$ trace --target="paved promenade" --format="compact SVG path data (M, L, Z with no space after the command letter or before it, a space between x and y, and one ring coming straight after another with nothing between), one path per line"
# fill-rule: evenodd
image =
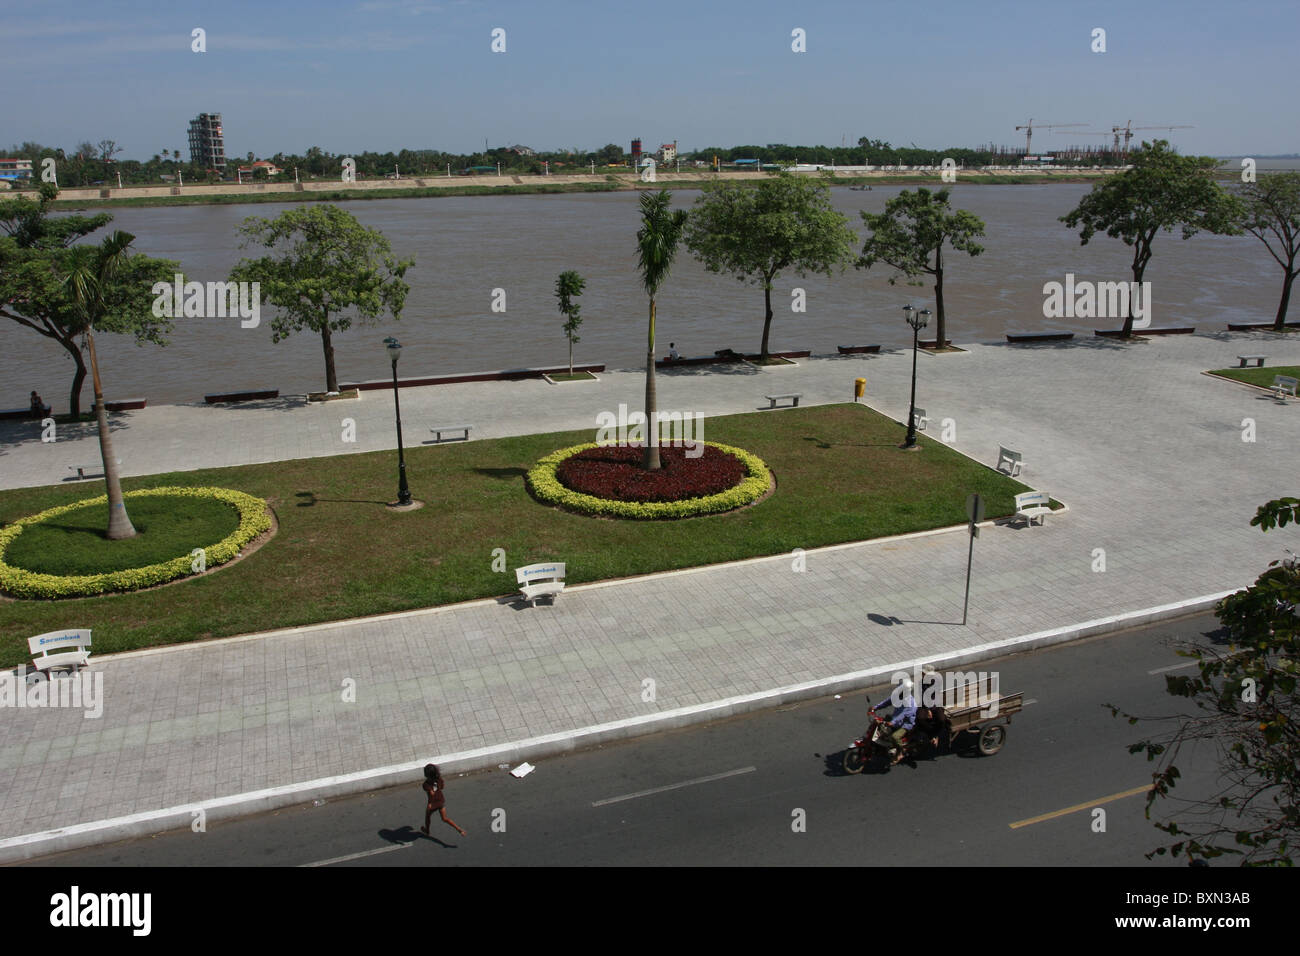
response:
M1243 348L1270 353L1270 365L1300 362L1300 341L1261 334L1168 337L1130 346L1091 340L1029 347L971 346L966 354L920 357L918 395L937 439L949 418L954 448L991 465L1000 444L1019 449L1028 464L1023 479L1069 505L1042 527L997 526L976 541L969 625L960 626L967 539L963 530L810 551L804 574L786 556L569 589L553 607L523 608L493 601L94 659L106 693L102 717L86 719L80 710L11 710L0 715L0 861L55 847L14 839L72 824L140 815L111 834L190 825L190 808L275 806L294 798L384 786L426 760L449 756L452 769L509 762L538 750L491 751L502 744L539 738L553 750L580 728L619 722L605 736L625 735L663 715L684 723L710 704L965 650L1222 592L1248 584L1297 537L1291 528L1265 535L1247 525L1258 503L1297 491L1300 403L1278 404L1267 394L1198 374L1231 363ZM127 475L394 448L391 394L371 393L361 400L311 407L287 400L246 407L170 406L122 414L115 441ZM403 421L409 442L420 441L428 424L473 422L475 439L594 426L596 411L641 403L643 372L611 372L593 384L481 383L402 390ZM806 404L849 401L854 377L867 377L867 403L896 419L906 415L911 354L811 359L794 368L679 370L659 374L660 407L715 415L756 411L765 393L800 391ZM97 460L93 434L41 445L33 426L0 423L0 486L16 487L57 482L70 464ZM828 728L828 749L860 727ZM341 442L344 417L356 419L356 443ZM1254 441L1242 441L1246 419L1254 421ZM235 798L265 790L255 805Z

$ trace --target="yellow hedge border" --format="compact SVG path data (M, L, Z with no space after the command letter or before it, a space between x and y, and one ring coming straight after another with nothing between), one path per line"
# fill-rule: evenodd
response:
M106 503L107 495L54 508L23 518L0 530L0 590L19 598L64 598L134 590L168 582L194 573L191 554L153 565L92 575L63 576L39 573L6 564L3 557L10 543L27 527L74 510ZM205 567L210 568L225 563L237 556L242 548L272 526L265 500L231 489L212 487L171 487L126 491L124 498L154 496L209 497L228 503L238 510L240 520L236 531L217 544L205 548Z
M771 472L763 460L741 448L711 442L703 443L737 457L746 468L746 475L739 484L723 492L708 496L671 502L627 502L601 498L574 491L564 486L555 475L559 465L569 457L589 449L603 446L597 443L587 443L559 450L542 458L526 477L527 486L539 501L583 514L616 518L649 519L679 518L726 512L751 504L767 492L771 484Z

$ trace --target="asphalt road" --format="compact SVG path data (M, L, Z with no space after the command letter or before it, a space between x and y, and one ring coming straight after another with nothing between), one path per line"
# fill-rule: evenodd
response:
M1013 719L1003 751L991 757L949 754L879 774L845 775L837 767L842 751L866 726L864 698L880 699L888 688L795 705L706 725L657 734L544 761L523 780L498 769L447 779L447 813L470 833L463 837L434 817L430 839L420 835L424 800L417 773L406 787L212 825L203 833L183 831L42 858L36 865L79 866L689 866L693 865L1130 866L1170 865L1168 858L1144 858L1164 837L1143 815L1151 768L1144 756L1128 754L1127 745L1150 732L1110 716L1106 702L1143 715L1166 715L1188 705L1165 694L1163 674L1188 663L1173 650L1173 641L1213 642L1219 635L1212 615L1198 616L963 668L999 672L1002 693L1023 692L1029 705ZM1185 778L1177 793L1204 792L1213 784L1212 755L1205 750L1179 759ZM1105 809L1105 832L1095 831L1095 807Z

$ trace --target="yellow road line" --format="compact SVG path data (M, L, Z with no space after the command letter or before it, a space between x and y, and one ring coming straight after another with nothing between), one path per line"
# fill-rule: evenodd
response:
M1092 808L1102 804L1150 791L1154 785L1149 784L1140 787L1073 806L1009 824L1010 828L1014 829L1033 824L1083 810Z

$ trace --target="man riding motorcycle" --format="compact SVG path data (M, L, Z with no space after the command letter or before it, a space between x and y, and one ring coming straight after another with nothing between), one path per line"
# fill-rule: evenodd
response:
M888 739L892 742L891 749L894 755L890 765L900 762L904 756L903 740L916 723L917 707L913 693L914 685L910 679L904 678L895 694L891 696L887 702L895 705L893 712L884 722L892 729ZM901 706L893 702L901 696Z

